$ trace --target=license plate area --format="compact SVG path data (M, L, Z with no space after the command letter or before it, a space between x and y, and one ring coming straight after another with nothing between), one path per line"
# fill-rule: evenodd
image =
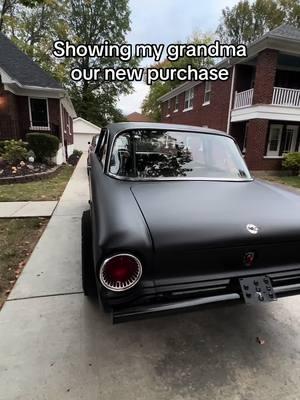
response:
M244 299L245 303L252 304L275 301L277 300L275 292L274 292L270 278L267 276L253 276L255 277L240 278L239 280Z

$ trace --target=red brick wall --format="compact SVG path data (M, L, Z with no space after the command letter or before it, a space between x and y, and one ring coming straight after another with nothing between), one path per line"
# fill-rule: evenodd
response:
M30 123L29 106L28 97L22 96L17 96L18 108L18 117L20 128L20 138L25 140L26 136L26 135L29 131Z
M56 125L56 126L60 127L60 103L59 99L48 98L48 104L49 118L49 122Z
M247 142L247 149L245 159L249 169L254 170L277 170L281 169L281 159L265 159L264 156L266 152L267 140L268 139L269 121L264 119L254 119L249 121L248 125Z
M275 82L277 63L278 56L278 52L270 49L266 49L259 54L257 59L254 90L253 100L253 104L271 104L273 95L273 90Z
M18 112L18 107L17 96L16 96L10 92L4 90L3 85L1 85L0 90L1 101L0 108L0 139L8 139L12 138L16 139L20 138L20 130Z
M167 102L162 103L162 122L169 123L202 126L207 126L210 128L218 129L226 132L227 125L228 111L230 98L231 78L227 81L216 81L211 83L211 93L210 104L203 107L205 86L205 82L199 84L194 87L194 101L193 110L185 112L183 112L185 94L181 93L179 96L179 111L176 113L173 112L175 107L175 98L171 99L171 106L170 117L166 117L167 111Z
M27 96L18 96L8 91L4 91L2 85L2 89L0 86L0 95L3 97L0 105L0 110L1 126L8 126L12 127L6 135L7 138L25 139L30 127L30 122L28 98ZM61 141L60 120L60 99L48 98L48 106L50 127L51 127L56 131L51 133L57 134L58 137ZM73 135L67 135L66 139L69 144L73 143Z
M73 144L73 122L65 108L62 105L62 111L63 127L65 144L69 145L72 144Z

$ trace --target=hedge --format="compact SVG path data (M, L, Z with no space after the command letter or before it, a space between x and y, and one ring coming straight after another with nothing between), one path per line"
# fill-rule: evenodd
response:
M55 156L59 148L59 139L55 136L50 134L44 133L28 133L26 137L28 142L29 148L34 152L36 161L42 162L46 161L50 158Z

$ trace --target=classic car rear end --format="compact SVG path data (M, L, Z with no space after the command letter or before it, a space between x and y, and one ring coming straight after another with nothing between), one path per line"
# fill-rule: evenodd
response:
M83 282L85 293L90 294L95 288L106 309L112 310L115 322L183 310L190 310L204 305L240 302L257 303L272 301L283 295L297 294L300 290L300 204L298 196L252 179L232 138L218 132L198 128L169 125L141 124L116 124L107 130L106 137L91 158L90 186L91 190L91 210L85 213L83 231Z

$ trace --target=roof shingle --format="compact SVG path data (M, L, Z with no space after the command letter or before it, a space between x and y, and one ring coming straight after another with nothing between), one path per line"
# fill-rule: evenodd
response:
M9 76L17 81L22 85L41 87L55 89L62 89L62 86L29 57L14 45L4 34L0 33L0 66Z
M300 29L295 27L291 25L286 24L282 24L268 33L270 35L269 36L286 38L287 39L291 39L300 40Z

